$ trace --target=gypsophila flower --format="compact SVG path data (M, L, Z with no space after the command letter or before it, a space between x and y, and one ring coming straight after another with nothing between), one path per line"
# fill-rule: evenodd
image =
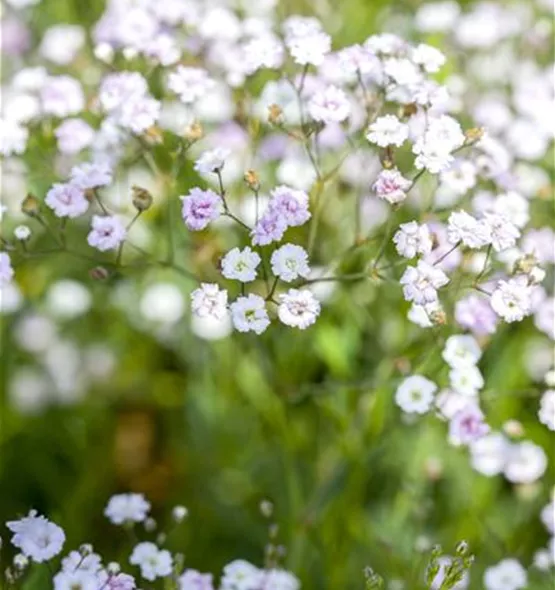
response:
M143 522L145 519L150 509L150 503L146 500L142 494L131 493L129 494L121 494L112 496L109 501L104 512L105 516L114 524L119 525L129 522Z
M284 49L281 41L273 35L268 33L264 33L257 36L246 43L243 49L247 66L247 71L251 74L262 68L277 69L281 67L284 57Z
M178 578L179 590L213 590L212 574L203 574L196 570L188 569Z
M72 572L78 570L94 573L98 572L101 568L101 557L95 553L84 554L78 551L71 551L62 561L62 570L65 572Z
M280 294L279 299L278 316L282 323L292 327L296 327L304 330L315 322L320 313L320 303L317 301L312 292L306 289L301 290L291 289L285 294Z
M249 247L246 247L242 250L235 248L230 250L222 260L221 265L222 273L226 278L238 280L244 283L254 281L257 275L256 269L261 261L260 256Z
M254 245L267 245L274 241L278 241L281 240L288 226L286 219L279 211L269 208L260 219L251 233L252 239Z
M217 284L202 283L200 287L194 290L191 295L191 308L193 313L199 317L212 317L221 320L227 315L227 306L228 296L227 291L219 289Z
M404 296L407 301L413 301L419 305L435 302L438 298L437 289L447 284L450 281L443 271L423 261L419 261L416 267L407 267L399 282L403 285L403 290Z
M263 298L254 294L250 294L247 296L239 297L236 301L231 304L230 308L233 324L236 329L241 332L253 331L258 334L264 332L270 323L266 308L265 302Z
M224 166L225 161L230 155L230 150L223 148L215 148L214 150L206 151L195 161L194 169L201 174L207 175L211 173L219 172Z
M326 124L337 123L341 122L348 118L350 111L350 105L347 96L344 91L334 86L328 86L325 90L315 93L311 98L308 105L308 111L311 117L315 120Z
M450 244L454 245L461 242L466 246L473 249L480 248L491 242L491 231L489 225L483 221L479 221L464 211L450 213L447 229L447 238Z
M486 590L521 590L527 586L528 580L526 571L520 563L516 559L508 558L499 562L497 565L487 568L484 574L483 582Z
M432 251L432 242L430 233L426 224L420 225L414 221L401 224L398 231L394 234L393 239L398 253L405 258L412 258L419 254L426 254Z
M221 197L211 190L203 190L199 188L194 188L185 196L180 197L182 201L182 217L188 229L195 231L205 229L209 224L220 216L220 209L223 204Z
M486 214L484 220L489 232L492 246L496 252L501 252L515 246L517 239L521 236L519 229L510 221L502 215L496 214Z
M102 80L99 92L99 101L102 108L106 111L112 113L116 112L125 104L137 96L141 97L147 95L148 87L145 79L139 72L131 72L124 71L107 74Z
M433 73L438 72L445 63L446 59L443 53L434 47L424 44L420 44L412 50L411 57L413 62L419 65L428 73Z
M214 87L215 83L204 69L195 67L187 67L179 65L174 72L170 73L168 80L168 88L179 96L180 100L186 104L193 103L203 97Z
M76 114L85 108L85 99L81 85L77 80L69 76L61 75L63 76L56 76L48 77L41 89L40 95L43 112L57 117L62 118Z
M325 55L328 54L331 48L331 40L330 36L321 30L318 22L308 23L308 20L315 20L313 19L306 19L302 26L299 21L292 26L286 21L284 25L286 32L286 37L285 42L288 50L296 63L304 66L309 65L319 66L323 63ZM290 17L298 19L300 17Z
M458 301L455 306L455 319L460 326L471 331L477 336L482 336L491 334L495 332L498 320L498 317L491 307L488 299L482 296L472 294L467 297Z
M532 312L531 290L523 276L507 280L498 281L496 288L492 294L490 302L492 308L497 315L507 322L521 321Z
M75 571L62 571L55 576L53 580L54 586L54 590L98 590L99 584L99 580L95 574L84 570L77 570Z
M376 119L376 120L368 129L366 136L368 141L381 147L394 146L400 147L407 139L409 135L409 129L407 125L403 123L394 115L386 115Z
M148 542L141 542L135 546L129 560L132 565L136 565L140 568L142 577L147 580L153 581L157 578L162 578L168 576L172 573L173 563L172 557L169 551L159 549L154 543Z
M544 473L547 467L547 457L543 448L529 441L523 441L511 446L509 451L504 469L505 476L510 482L520 484L529 484L534 482L540 478Z
M540 402L540 407L538 413L538 417L541 423L548 427L550 430L555 431L555 390L547 390L542 395Z
M404 412L409 413L424 414L429 411L433 404L434 399L434 395L437 390L437 385L423 376L417 375L413 375L406 378L398 387L395 394L395 402Z
M487 434L490 430L489 426L484 422L484 415L476 403L468 403L460 411L456 412L450 421L449 428L449 441L456 446L470 444L474 442Z
M7 528L14 534L11 540L12 544L19 549L23 554L37 563L47 561L56 555L61 552L65 539L64 531L60 527L46 519L44 516L37 515L36 511L31 510L27 516L15 521L10 521L6 523Z
M402 201L406 198L406 191L411 187L411 181L403 177L399 171L395 168L393 169L383 169L380 173L372 187L372 190L376 193L378 197L387 201L393 205Z
M275 569L264 572L263 584L262 588L265 590L300 590L301 586L298 578L288 571Z
M475 441L469 446L471 455L471 464L474 469L486 476L490 477L502 473L505 466L507 456L510 449L510 442L500 433L491 433Z
M308 208L309 202L308 196L303 190L296 190L287 186L283 185L275 188L270 193L271 199L269 205L269 210L283 218L285 222L288 226L301 226L309 219L311 215Z
M25 241L29 239L31 235L31 230L28 226L24 225L18 225L14 230L14 237L19 240L21 241Z
M77 118L73 118L64 120L55 130L54 133L57 139L60 152L66 154L75 154L86 148L92 144L95 134L91 126L81 119Z
M102 216L94 215L92 219L91 230L87 237L88 244L93 247L101 251L116 250L126 238L127 232L125 227L119 218L115 216Z
M97 577L101 590L135 590L136 586L134 578L127 574L116 572L101 572Z
M262 584L264 572L247 561L241 560L236 560L224 566L223 575L221 581L220 590L259 590Z
M25 152L29 135L29 130L25 127L21 125L16 121L0 117L0 154L7 157L16 154L21 154Z
M450 384L453 390L456 392L466 396L475 396L480 391L484 384L483 376L477 367L472 365L468 365L452 369L449 373Z
M75 218L85 213L89 207L89 202L85 196L83 190L72 183L67 183L63 184L54 184L52 188L48 191L45 200L46 205L51 208L58 217L64 217Z
M71 178L70 183L75 186L83 190L105 186L111 184L112 180L112 169L107 163L97 162L93 162L89 163L85 163L74 166L71 170Z
M463 369L467 367L475 365L479 360L482 353L478 342L471 335L453 335L448 338L442 352L442 356L449 366L453 368Z
M294 244L285 244L272 253L271 260L272 271L275 276L286 282L290 282L300 277L307 278L310 272L308 261L308 254L302 247Z

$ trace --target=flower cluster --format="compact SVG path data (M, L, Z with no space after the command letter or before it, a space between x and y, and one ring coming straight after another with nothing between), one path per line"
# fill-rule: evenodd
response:
M202 573L188 566L181 555L163 547L167 535L159 533L155 541L140 541L135 543L128 558L129 564L138 570L139 576L122 572L120 564L113 562L103 563L102 557L88 544L81 545L80 549L70 551L61 561L59 571L52 576L53 590L133 590L139 587L138 577L150 582L160 579L180 590L236 590L242 588L256 590L299 590L301 586L295 575L279 566L274 556L263 569L239 558L224 566L219 586L215 582L212 574ZM13 534L11 542L20 552L13 558L13 563L5 572L8 585L23 579L30 563L50 562L52 572L53 560L62 553L66 538L62 528L32 510L26 517L5 524ZM149 516L150 504L141 493L117 494L110 498L104 513L112 523L128 529L142 523L146 531L154 531L157 527L156 522ZM187 515L186 507L176 506L171 513L175 525L181 524ZM262 514L271 517L271 512L261 506ZM271 525L272 537L275 537L276 524ZM269 555L278 553L272 550Z

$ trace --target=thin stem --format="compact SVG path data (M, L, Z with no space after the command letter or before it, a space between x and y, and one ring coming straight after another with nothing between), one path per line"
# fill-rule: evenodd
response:
M373 269L375 270L381 258L385 252L385 250L391 236L391 231L393 223L393 219L395 210L392 209L387 222L386 229L384 233L384 237L381 243L379 248L378 253L372 265Z
M94 189L93 192L94 197L102 211L105 215L110 215L110 214L103 203L102 202L98 193L97 189Z
M483 277L486 272L490 258L492 250L492 244L490 244L487 249L486 256L483 267L481 271L477 276L475 279L475 284L477 284L482 277Z
M434 260L433 266L435 266L439 264L445 259L460 246L461 242L462 241L459 241L451 248L441 256L435 261Z
M272 300L274 294L279 281L279 277L275 277L273 283L269 292L266 298L266 301Z

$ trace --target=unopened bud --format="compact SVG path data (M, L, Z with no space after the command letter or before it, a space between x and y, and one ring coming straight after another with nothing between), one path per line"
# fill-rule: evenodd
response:
M142 188L135 185L131 187L132 195L132 202L135 208L140 212L148 210L151 206L153 202L153 198L150 192L143 188Z
M251 190L256 191L260 190L260 183L259 178L257 174L254 170L248 170L244 176L244 180Z
M201 139L204 135L204 131L202 125L198 122L194 122L186 128L183 134L186 139L191 142L195 142Z
M16 555L15 556L13 560L13 564L16 569L21 570L25 569L29 563L29 559L23 554L20 553Z
M521 273L525 274L529 274L536 265L537 267L537 261L535 257L531 254L526 254L517 260L514 267L514 273L516 274Z
M259 506L261 514L266 518L270 518L272 516L273 512L273 503L268 500L262 500Z
M179 505L174 507L172 512L172 516L175 522L178 523L182 522L187 516L188 515L188 511L186 507Z
M157 526L156 520L152 518L147 518L144 522L144 527L147 532L151 532L155 530Z
M465 135L466 143L474 143L481 139L484 135L485 131L483 128L471 128L465 131Z
M94 280L100 280L98 281L106 280L110 275L109 271L105 268L100 266L99 266L92 268L89 272L89 276Z
M520 421L514 420L507 420L503 425L503 429L506 434L512 437L518 438L524 436L524 428Z
M273 104L268 107L268 122L273 125L279 126L284 123L283 111L280 106L276 104Z
M22 202L21 207L22 212L27 215L31 217L37 217L40 213L40 203L38 199L33 195L29 193Z
M90 544L84 544L80 546L79 551L83 556L87 556L93 553L93 546Z
M430 319L434 325L445 325L447 322L447 318L446 314L444 310L440 308L432 310L429 315Z
M158 145L163 143L163 137L162 132L157 126L152 126L145 130L142 136L145 141L149 145Z
M14 234L15 238L21 241L26 241L30 238L31 234L31 231L29 227L25 225L18 225L14 230Z
M456 554L461 557L463 557L467 555L469 550L469 543L463 540L458 543L456 547Z
M418 109L417 108L416 104L412 103L411 104L405 105L402 108L401 113L402 117L410 117L416 114Z
M546 276L546 272L540 266L534 266L530 271L528 275L529 279L529 283L535 285L542 283Z
M109 574L113 575L117 575L121 570L121 566L116 562L109 562L106 568Z
M111 45L107 43L100 43L94 47L94 54L97 59L104 62L109 64L113 61L114 55L114 51Z

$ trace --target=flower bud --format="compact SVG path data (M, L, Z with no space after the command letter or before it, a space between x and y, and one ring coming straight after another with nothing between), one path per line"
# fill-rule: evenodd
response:
M155 519L151 518L147 518L144 522L144 527L147 532L151 532L155 530L157 526L157 523Z
M506 434L512 437L518 438L524 436L524 428L522 424L518 421L513 419L506 421L503 425L503 429Z
M162 132L157 126L152 126L145 130L142 137L148 145L159 145L163 143L163 137Z
M15 238L21 241L26 241L30 238L31 234L31 231L29 227L25 225L18 225L14 230L14 234Z
M466 144L467 143L474 143L481 139L486 131L482 128L472 128L465 131Z
M27 215L31 217L37 217L40 213L40 203L38 199L33 195L29 193L22 202L21 207L22 212Z
M244 179L246 183L250 189L256 192L260 189L260 183L259 178L257 174L254 170L249 170L244 174Z
M132 202L136 209L140 212L148 210L151 206L153 202L153 198L150 192L143 188L142 188L135 185L131 187L132 193Z
M23 554L20 553L16 555L15 556L13 560L13 564L16 569L21 570L25 569L29 563L29 559Z
M105 268L100 266L97 266L89 271L89 276L94 280L106 280L110 275L109 271Z
M90 544L84 544L80 546L79 551L80 552L82 556L87 556L92 554L93 552L93 546Z
M456 554L459 556L463 557L467 555L469 550L469 543L463 540L458 543L456 547Z
M283 124L284 120L283 111L280 106L276 104L273 104L268 107L268 121L270 124L278 126Z
M201 139L204 135L204 131L202 125L198 122L194 122L186 128L183 134L186 139L191 142L195 142Z
M181 522L187 517L188 513L188 511L186 507L180 505L173 507L172 515L173 519L176 523L180 523Z
M121 566L116 562L109 562L106 568L109 574L112 575L117 575L121 570Z

